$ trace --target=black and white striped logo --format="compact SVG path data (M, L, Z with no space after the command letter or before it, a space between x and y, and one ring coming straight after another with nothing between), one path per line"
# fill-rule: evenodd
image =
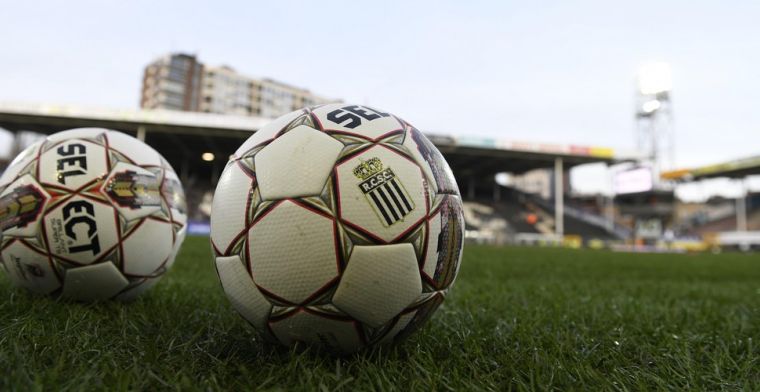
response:
M414 204L403 186L390 168L387 168L367 178L359 184L359 187L386 227L390 226L401 220L410 213L414 208Z

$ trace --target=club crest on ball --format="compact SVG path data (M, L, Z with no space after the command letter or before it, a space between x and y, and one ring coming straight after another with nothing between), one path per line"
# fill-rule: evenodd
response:
M37 218L43 207L44 197L41 192L31 185L24 185L14 190L1 198L0 199L0 231L15 227L20 228L26 226Z
M107 183L105 189L108 195L119 205L135 209L145 206L161 206L161 196L160 194L161 180L154 176L145 175L139 174L133 171L126 171L117 174Z
M388 227L402 220L414 210L414 203L403 185L390 167L384 168L383 164L379 158L375 157L361 163L353 169L353 174L361 181L358 185L368 202L384 225Z

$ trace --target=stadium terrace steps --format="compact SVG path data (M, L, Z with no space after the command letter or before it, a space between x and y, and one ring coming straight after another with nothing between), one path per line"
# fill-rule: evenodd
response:
M504 217L515 232L524 233L539 233L538 229L533 225L529 224L526 220L526 217L529 211L519 204L508 202L497 203L491 202L494 209Z
M709 222L694 228L691 230L690 234L699 235L722 232L733 231L737 229L737 220L735 215L733 215L722 219ZM751 231L760 230L760 209L749 211L747 218L747 229Z
M518 216L521 218L508 221L516 227L518 232L554 234L554 207L551 201L544 200L534 195L528 194L512 188L505 188L506 198L502 198L503 202L497 203L498 208L510 210L512 216ZM572 206L566 205L566 212L564 216L564 234L578 235L587 240L592 239L612 240L619 239L618 235L611 233L605 228L597 224L592 224L572 215ZM537 214L538 220L535 225L530 225L526 220L527 213ZM604 222L604 217L594 215L594 222ZM593 215L589 212L584 212L585 215Z

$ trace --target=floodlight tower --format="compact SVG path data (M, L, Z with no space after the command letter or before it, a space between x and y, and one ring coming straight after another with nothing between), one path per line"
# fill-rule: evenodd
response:
M670 67L667 63L659 62L644 64L639 70L637 80L638 84L636 101L637 145L639 151L645 154L646 159L652 168L656 186L659 182L659 176L661 171L666 168L674 168L675 138L673 126L672 104L671 100L672 90L672 80Z

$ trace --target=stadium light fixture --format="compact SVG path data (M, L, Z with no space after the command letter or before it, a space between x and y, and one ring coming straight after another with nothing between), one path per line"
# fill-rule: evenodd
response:
M215 155L213 153L209 152L204 152L201 157L203 161L210 162L214 160L215 159Z
M670 65L664 62L652 62L641 66L638 73L638 87L641 94L648 95L654 95L667 92L672 89L672 75Z
M642 104L642 108L643 112L648 114L653 112L657 110L661 107L661 105L660 101L655 99L656 100L651 100L647 101Z

